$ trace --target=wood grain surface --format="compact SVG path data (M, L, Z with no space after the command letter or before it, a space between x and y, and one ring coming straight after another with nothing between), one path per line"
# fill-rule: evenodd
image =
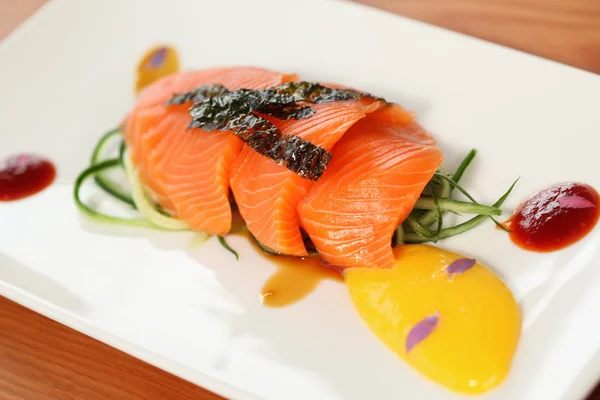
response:
M168 400L172 399L191 400L214 400L222 398L205 390L142 362L115 349L44 317L0 296L0 400L61 400L65 399L98 400Z
M360 2L449 29L520 50L593 72L600 73L600 0L360 0Z
M127 400L172 400L216 400L221 398L204 390L5 299L0 296L0 400L69 400L73 399L96 400L112 399ZM363 3L501 44L600 74L600 0L361 0ZM43 4L45 0L0 0L0 40ZM596 389L587 400L600 400L600 387Z

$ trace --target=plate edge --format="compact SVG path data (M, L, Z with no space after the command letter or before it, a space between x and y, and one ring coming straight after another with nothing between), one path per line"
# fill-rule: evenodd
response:
M0 281L0 295L22 306L73 330L142 361L158 369L169 373L194 385L225 398L233 400L266 400L266 399L239 389L223 380L209 375L146 349L90 323L84 319L28 292ZM176 368L166 368L158 364L163 360L173 363Z

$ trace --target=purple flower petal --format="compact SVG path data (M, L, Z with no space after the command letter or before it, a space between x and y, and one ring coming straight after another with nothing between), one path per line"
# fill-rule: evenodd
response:
M594 208L595 204L583 197L576 195L571 196L567 196L559 197L558 200L560 207L567 208L581 209L586 208Z
M151 57L148 62L148 67L151 68L157 68L161 67L164 62L166 58L168 49L166 47L162 47L158 49L157 49Z
M407 353L416 345L429 336L437 326L440 318L440 312L435 313L426 317L417 323L411 330L408 335L406 340L406 344L405 348Z
M471 258L461 258L456 260L447 266L446 270L448 274L452 275L453 274L460 274L464 272L472 267L476 264L476 260Z

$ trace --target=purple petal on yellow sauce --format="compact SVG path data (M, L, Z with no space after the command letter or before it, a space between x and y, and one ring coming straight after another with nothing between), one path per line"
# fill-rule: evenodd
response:
M463 273L475 265L476 261L475 259L467 258L460 258L451 263L446 269L447 273L452 275L453 274L459 274Z
M157 49L148 61L148 68L157 68L161 67L164 62L166 58L168 49L166 47L162 47L158 49Z
M408 335L406 340L406 344L405 348L407 353L416 345L428 337L433 331L437 327L440 317L440 312L435 313L426 317L417 323L410 331Z
M558 200L560 207L565 208L572 208L576 209L589 208L593 208L595 207L594 203L583 197L576 195L571 196L567 196L559 197Z

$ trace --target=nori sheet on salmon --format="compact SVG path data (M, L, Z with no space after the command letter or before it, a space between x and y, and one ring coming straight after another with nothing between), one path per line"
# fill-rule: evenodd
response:
M206 98L218 96L230 91L227 88L219 84L214 84L212 85L204 85L197 88L191 91L185 93L173 95L171 99L167 101L166 105L179 105L190 102L200 102Z
M227 118L203 118L202 113L196 114L194 110L190 110L193 120L190 126L209 131L214 130L230 130L238 137L245 142L255 151L267 157L303 177L312 180L317 180L323 173L331 158L331 153L297 136L291 135L283 135L279 129L265 118L251 113Z
M224 96L227 99L225 103L234 104L242 100L249 111L263 112L272 109L278 109L293 105L294 103L303 102L317 104L338 101L350 101L368 97L378 100L386 101L382 98L376 97L370 94L348 89L340 89L327 87L317 83L301 81L302 82L291 82L265 89L257 90L241 89L231 92L220 84L204 85L186 93L172 95L171 99L167 101L167 105L192 102L197 103L209 98Z
M282 120L311 118L316 111L305 105L300 105L296 103L328 103L336 101L355 101L365 97L383 100L366 93L362 93L354 90L330 88L316 83L302 81L288 83L260 90L239 89L231 92L219 84L202 86L190 92L174 95L166 104L184 104L190 102L194 103L189 111L192 118L190 126L209 131L214 130L230 130L241 139L250 145L252 149L305 178L312 180L318 180L325 170L331 158L331 153L297 136L285 135L272 123L258 114L270 116Z

